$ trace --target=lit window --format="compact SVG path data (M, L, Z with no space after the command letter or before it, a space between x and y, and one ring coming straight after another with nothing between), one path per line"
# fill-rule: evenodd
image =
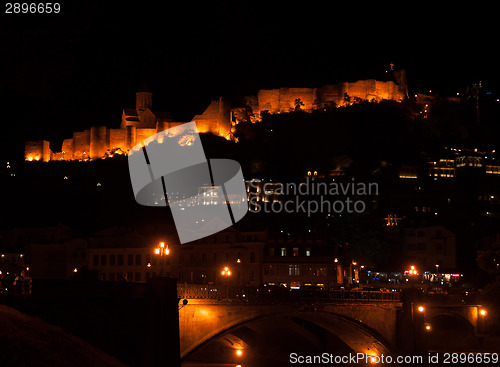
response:
M286 247L282 247L281 250L281 256L286 256Z
M296 275L296 276L300 275L300 269L299 265L289 265L289 276Z

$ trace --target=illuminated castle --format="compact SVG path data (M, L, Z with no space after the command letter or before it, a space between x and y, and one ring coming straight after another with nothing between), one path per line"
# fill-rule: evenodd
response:
M252 120L259 120L262 112L266 111L271 114L295 111L299 109L303 111L310 112L314 110L351 105L357 101L379 102L383 100L390 100L400 102L408 98L408 91L406 74L406 70L393 70L394 65L391 63L391 70L386 72L388 77L388 81L379 81L374 79L364 80L360 80L352 83L344 82L332 85L326 85L320 88L285 88L266 90L260 90L256 96L245 97L245 103L251 110ZM245 109L235 109L232 113L236 116L240 114Z
M76 160L88 160L110 157L116 154L125 154L137 144L149 137L159 132L186 122L173 122L169 112L152 111L152 93L143 86L136 94L136 109L124 108L122 114L120 128L109 128L105 126L94 126L86 130L73 133L73 137L63 141L61 152L51 152L49 141L28 141L25 145L25 159L29 161ZM210 132L231 140L229 107L221 97L220 99L210 104L203 114L197 115L192 119L197 122L198 132Z
M382 100L402 101L408 97L406 74L404 70L394 70L391 63L390 80L380 81L373 79L359 81L351 83L344 82L319 88L284 88L258 91L257 95L244 98L245 107L233 108L222 97L212 102L201 115L197 115L190 121L195 121L199 133L211 133L231 140L237 124L243 120L260 121L262 112L274 114L293 111L299 109L308 112L319 109L349 105L357 101L378 102ZM109 128L105 126L94 126L86 130L73 133L73 137L63 140L61 152L51 152L49 141L28 141L25 145L25 159L29 161L78 160L99 159L113 156L115 154L127 154L132 147L159 132L184 123L185 122L173 122L170 113L152 111L152 92L142 87L136 94L136 109L123 109L120 128Z

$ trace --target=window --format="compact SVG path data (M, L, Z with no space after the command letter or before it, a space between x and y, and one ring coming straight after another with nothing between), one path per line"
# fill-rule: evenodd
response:
M111 281L115 281L116 279L116 273L112 272L110 272L109 275L109 280Z
M295 247L293 249L293 256L299 256L299 248Z
M254 252L250 252L250 263L254 263L255 261L255 254Z
M287 275L291 276L296 275L296 276L300 275L300 269L299 265L289 265L289 274Z
M274 275L273 266L271 265L265 265L264 268L264 274L267 275Z
M268 255L270 256L274 256L275 254L275 249L272 247L268 249Z
M249 279L250 281L254 281L255 279L255 274L254 270L250 270L249 273Z
M123 266L123 254L118 254L117 257L117 265L119 266Z
M107 257L104 253L104 255L101 255L101 266L106 266L107 262Z
M306 248L306 255L307 257L311 256L311 249L310 248Z
M319 267L317 272L317 276L325 276L327 275L327 271L325 267Z
M135 274L134 281L138 282L141 281L141 272L135 272Z
M136 260L136 266L140 266L141 264L141 254L136 254L135 258Z
M124 276L126 276L126 280L128 281L132 281L133 279L133 272L128 272L125 274L124 272Z
M116 256L114 255L110 255L109 258L109 265L111 266L115 266L116 264Z
M281 250L281 256L286 256L286 247L282 247Z
M99 264L99 255L94 255L93 258L93 266L98 266Z
M133 266L133 254L128 254L127 259L127 265L129 266Z

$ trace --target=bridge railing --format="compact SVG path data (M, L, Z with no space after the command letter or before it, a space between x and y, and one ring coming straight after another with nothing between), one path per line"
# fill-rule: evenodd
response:
M337 290L325 291L312 289L296 290L290 290L285 288L273 287L257 287L253 286L241 287L234 287L215 285L187 284L177 284L178 298L199 299L226 299L246 301L279 301L283 302L292 301L329 301L352 302L400 302L400 292L362 291Z
M333 291L330 291L330 300L349 301L357 301L380 302L399 302L401 299L399 292L392 292L370 291L354 291L337 290Z

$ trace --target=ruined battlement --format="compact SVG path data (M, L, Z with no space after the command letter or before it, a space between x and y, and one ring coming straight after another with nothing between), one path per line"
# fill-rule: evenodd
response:
M409 97L405 70L394 71L391 64L390 78L386 81L371 79L327 85L320 88L285 88L261 90L255 95L244 98L245 108L234 108L222 97L211 102L202 114L194 116L191 121L195 121L199 133L211 133L231 140L237 124L242 120L242 115L253 122L261 120L263 112L274 114L294 111L298 109L308 112L319 109L346 106L360 100L371 102L378 102L383 100L402 101ZM30 161L75 160L87 160L111 157L115 154L126 154L137 144L157 133L184 123L172 121L171 113L152 110L152 93L144 86L136 94L136 107L123 109L120 128L109 128L105 126L94 126L81 132L73 132L73 137L63 140L61 152L52 152L48 141L30 141L25 143L25 160Z
M186 123L172 121L171 113L152 111L152 93L142 88L136 95L136 109L123 109L120 128L109 128L105 126L94 126L83 131L74 132L72 137L63 140L61 152L53 152L48 141L29 141L25 143L25 160L29 161L78 160L89 160L105 158L128 153L135 145L142 142L149 137L165 130ZM230 106L221 98L210 104L203 114L196 115L193 121L197 122L199 132L213 133L227 139L231 139L230 124Z

